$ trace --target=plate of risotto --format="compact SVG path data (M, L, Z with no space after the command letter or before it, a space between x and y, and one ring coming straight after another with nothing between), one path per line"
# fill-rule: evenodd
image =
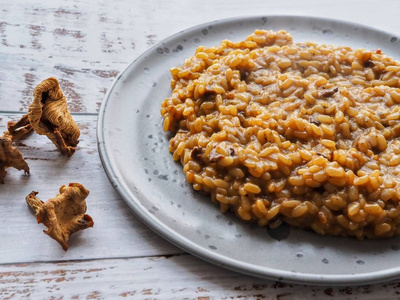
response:
M116 78L102 103L98 123L98 142L101 159L111 183L135 214L147 225L164 238L190 253L215 264L239 272L268 279L297 283L335 285L355 285L375 283L397 278L400 274L400 265L396 263L400 247L400 38L373 28L341 21L300 16L256 16L219 20L182 31L157 44L128 65Z

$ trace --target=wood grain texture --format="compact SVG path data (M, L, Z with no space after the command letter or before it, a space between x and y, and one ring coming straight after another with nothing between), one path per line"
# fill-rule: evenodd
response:
M205 0L201 2L173 0L166 2L158 0L148 1L129 1L125 0L111 1L100 0L96 1L14 1L0 0L0 60L2 67L0 71L0 110L19 111L26 111L34 88L40 81L50 76L59 78L61 86L70 102L69 106L72 112L97 112L105 93L115 76L131 61L151 46L163 39L186 28L209 21L241 15L283 14L311 15L320 17L337 18L372 26L395 33L400 31L400 22L392 22L397 16L398 9L396 1L381 1L380 6L384 9L384 13L376 13L376 1L344 0L323 2L316 0L300 1L288 0L283 4L278 1L254 0L249 6L240 1L225 1Z
M95 130L97 116L73 116L81 130L80 142L76 153L70 158L63 157L47 137L33 133L25 139L17 141L16 145L20 150L30 167L31 175L27 176L13 168L9 168L5 180L5 184L0 184L0 226L1 230L0 255L0 263L42 261L91 259L109 257L118 257L173 254L183 252L161 238L145 226L135 217L113 189L106 176L98 156ZM94 227L72 235L67 253L57 243L42 232L46 227L42 224L37 224L35 217L25 202L25 197L32 191L39 191L38 197L44 201L56 195L60 186L71 182L79 182L91 191L87 199L88 208L87 213L93 217L95 223ZM4 115L0 116L0 132L4 131L6 122L18 119L21 115Z
M275 299L283 300L294 299L361 299L365 300L386 299L400 299L400 282L372 286L335 288L327 287L315 287L274 282L242 275L213 266L190 255L181 255L170 257L149 257L141 258L101 260L78 262L15 264L0 266L0 298L5 299L113 299L122 298L145 299Z
M97 113L103 98L113 79L127 64L153 45L172 34L189 27L213 20L243 15L280 14L306 15L340 19L359 23L394 33L400 32L399 5L395 0L374 1L370 0L305 1L289 0L284 1L254 0L250 2L213 0L183 1L76 0L72 1L48 0L39 1L33 0L20 1L0 0L0 131L4 130L7 121L19 118L21 114L10 113L27 111L34 87L42 80L50 76L58 77L72 112L89 114L73 114L82 132L81 142L75 155L69 159L62 157L47 137L32 135L16 143L31 167L31 176L26 176L14 169L9 169L5 184L0 187L0 299L110 299L123 298L148 299L400 299L400 282L349 288L314 287L273 282L241 275L212 265L187 254L165 241L142 224L130 211L110 185L98 157L95 132ZM94 228L72 235L69 252L64 252L58 244L43 233L44 225L38 224L25 202L25 196L34 189L43 200L54 196L60 186L74 181L82 182L91 192L87 200L89 213L95 220Z

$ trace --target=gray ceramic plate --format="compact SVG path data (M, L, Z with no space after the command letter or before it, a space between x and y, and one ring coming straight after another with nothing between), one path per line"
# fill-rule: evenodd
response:
M180 164L174 162L168 150L168 135L162 131L162 119L159 112L161 103L170 93L170 68L182 64L185 58L192 56L198 45L213 46L227 38L236 41L242 40L256 29L284 29L292 33L294 41L310 41L371 49L378 48L400 60L400 38L371 28L340 21L294 16L262 16L236 18L212 22L182 31L158 44L133 61L116 79L109 90L101 106L98 124L98 136L99 150L104 167L112 184L136 215L153 230L171 242L194 255L221 266L244 273L265 278L299 283L337 285L365 284L393 279L400 275L400 238L378 241L368 241L360 242L352 239L339 237L323 237L314 233L285 227L275 232L240 222L233 214L222 215L209 199L196 192L186 183Z

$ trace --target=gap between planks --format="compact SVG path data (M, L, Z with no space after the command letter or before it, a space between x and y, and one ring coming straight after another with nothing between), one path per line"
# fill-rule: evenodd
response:
M29 264L70 264L77 263L92 262L100 260L103 261L113 260L140 259L152 259L163 258L167 259L172 258L183 256L191 256L191 253L181 252L179 253L164 254L156 255L139 255L115 257L103 257L91 258L73 259L53 260L47 261L43 260L23 261L12 262L6 263L0 263L0 273L1 271L1 267L6 266L15 266ZM206 261L202 260L204 263L208 263Z

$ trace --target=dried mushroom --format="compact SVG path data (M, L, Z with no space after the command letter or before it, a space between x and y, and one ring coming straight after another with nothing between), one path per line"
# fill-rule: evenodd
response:
M70 156L74 153L77 145L79 141L80 131L68 110L66 97L61 91L58 80L54 77L51 77L41 82L35 89L33 101L29 107L28 117L29 121L33 128L38 134L45 135L57 146L63 155Z
M68 186L62 185L57 196L44 202L35 196L39 193L34 191L29 194L26 198L27 203L35 212L38 223L43 223L48 229L43 232L60 243L64 250L68 249L67 243L71 235L77 231L86 229L94 225L93 219L85 213L87 209L85 198L89 195L89 191L80 183L70 183Z
M29 166L23 158L21 152L17 148L12 146L13 138L7 131L3 136L0 137L0 183L4 183L4 179L6 174L6 168L10 167L14 167L18 170L24 170L25 174L29 174Z
M33 129L40 135L46 135L57 147L63 155L69 156L73 155L79 142L80 131L68 110L66 97L62 92L58 80L54 77L50 77L36 86L33 94L34 98L29 107L28 114L23 116L18 122L9 122L8 127L10 134L19 138L28 133Z

